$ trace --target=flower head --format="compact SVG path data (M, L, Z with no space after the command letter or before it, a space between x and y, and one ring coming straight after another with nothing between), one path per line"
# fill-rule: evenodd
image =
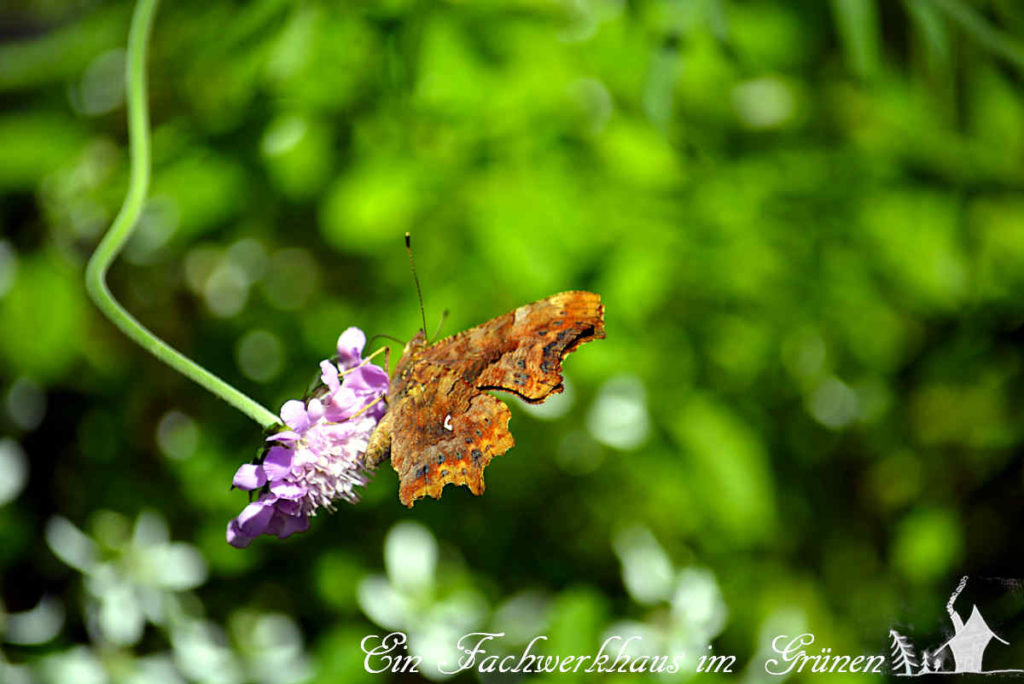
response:
M388 375L383 369L361 358L366 339L361 330L353 327L346 330L338 339L338 361L325 360L320 363L323 386L308 401L290 400L283 405L280 414L285 428L267 439L268 447L261 462L241 466L234 475L233 486L261 494L227 525L227 541L242 549L260 534L273 534L283 538L309 528L309 519L321 507L332 511L335 500L344 500L354 503L359 499L353 488L366 484L369 475L358 459L367 448L370 436L387 407L381 400L388 388Z

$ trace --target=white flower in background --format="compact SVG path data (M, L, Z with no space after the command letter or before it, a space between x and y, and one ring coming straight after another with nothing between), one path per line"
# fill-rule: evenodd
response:
M231 648L225 632L217 625L205 620L194 619L182 624L170 633L174 661L176 668L189 681L201 682L205 684L241 684L244 680L242 667Z
M304 639L298 624L289 616L278 613L260 613L249 610L242 610L233 614L229 622L229 632L244 665L246 675L244 681L259 684L296 684L309 681L313 674L313 667L304 651Z
M438 560L438 548L436 540L428 529L417 523L403 522L396 525L389 531L384 545L385 575L374 575L363 580L358 586L358 602L364 614L375 623L388 630L405 632L408 636L409 653L423 659L418 669L423 676L433 679L448 678L439 670L438 665L453 666L460 654L455 645L460 637L479 628L483 624L488 613L488 606L483 596L460 577L458 572L446 568L444 587L435 582Z
M642 638L630 643L626 652L632 657L683 653L696 658L705 653L709 644L725 627L728 613L714 574L708 569L692 567L678 569L650 531L640 525L624 529L615 535L613 545L622 565L623 583L634 602L652 609L643 621L625 620L614 623L605 631L605 638L619 636L625 640L635 635ZM688 668L675 678L687 676Z
M20 494L27 483L28 477L28 461L24 452L18 442L11 438L2 438L0 442L0 471L5 475L0 480L0 506L3 506L15 500Z
M85 646L76 646L65 651L48 656L41 661L36 669L40 673L42 682L52 683L73 682L77 684L107 684L110 680L97 654Z
M620 559L624 584L631 597L641 605L651 605L670 598L673 590L675 569L669 557L658 543L654 536L647 528L638 525L620 530L613 538L613 547Z
M60 632L64 624L64 607L58 599L48 596L43 596L34 608L21 612L4 614L2 604L0 604L0 642L25 646L45 644L54 639Z
M133 526L122 516L108 511L97 515L98 542L93 540L63 517L54 517L47 524L46 541L56 556L85 575L85 609L86 626L94 643L131 646L141 639L147 621L156 625L168 626L168 620L185 613L177 594L199 586L207 578L207 566L198 549L188 544L170 541L166 523L155 513L142 513Z
M728 612L714 574L709 569L691 567L680 570L677 576L675 592L671 601L671 613L673 626L693 645L705 646L723 631L728 617Z
M538 635L546 634L551 621L551 602L548 596L540 591L527 589L514 594L496 607L488 631L505 634L502 641L507 644L526 645Z
M155 513L142 513L134 523L114 512L97 512L92 538L62 517L52 517L46 528L46 541L57 557L84 575L84 620L93 646L79 646L45 656L25 666L6 666L0 653L0 682L35 684L97 683L140 684L296 684L310 680L312 670L298 625L289 616L239 609L230 616L228 630L203 617L200 601L189 592L207 579L207 566L198 549L189 544L171 541L165 521ZM52 640L63 624L62 610L55 628L54 614L61 606L45 598L36 609L10 617L8 634L21 636L15 643L28 643L28 638ZM139 643L148 624L153 625L168 640L171 650L139 657L132 650ZM0 634L4 633L4 620L0 619Z
M604 381L589 410L587 418L587 428L591 436L597 441L612 448L624 451L635 450L644 444L650 435L651 427L645 386L638 376L631 374L621 374Z

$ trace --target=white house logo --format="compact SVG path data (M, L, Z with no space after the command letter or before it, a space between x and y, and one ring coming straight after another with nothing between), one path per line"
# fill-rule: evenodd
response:
M929 674L957 674L961 673L992 674L1024 673L1023 669L1001 669L985 670L984 659L986 651L993 642L1007 646L1009 642L996 633L987 623L976 605L971 605L966 621L957 606L957 600L967 584L968 578L964 576L950 597L945 607L953 626L953 635L933 648L917 651L911 641L894 629L890 629L892 671L896 676L911 677Z

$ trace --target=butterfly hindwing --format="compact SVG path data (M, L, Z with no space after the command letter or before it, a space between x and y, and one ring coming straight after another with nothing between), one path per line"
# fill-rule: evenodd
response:
M409 507L417 499L427 496L439 498L446 484L466 485L476 496L484 492L483 470L494 457L507 451L515 443L507 426L511 416L509 409L500 400L473 387L444 367L424 363L415 368L410 386L399 403L394 406L393 435L411 435L411 439L392 439L391 461L400 478L400 501Z

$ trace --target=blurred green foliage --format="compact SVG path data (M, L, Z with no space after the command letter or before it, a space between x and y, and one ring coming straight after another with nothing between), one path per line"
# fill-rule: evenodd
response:
M610 629L642 628L652 644L737 654L754 682L771 635L807 629L839 653L886 653L888 628L896 622L937 634L945 598L960 575L1022 576L1015 526L1022 516L1021 344L1024 339L1024 10L1012 0L803 1L635 0L290 3L279 0L167 3L158 11L150 67L154 162L151 195L138 230L111 274L112 288L129 310L173 345L273 408L299 394L347 325L408 339L420 317L400 238L412 230L430 325L448 308L450 333L563 289L593 289L606 303L608 339L581 349L566 362L570 393L540 410L513 406L514 450L491 465L483 498L455 489L408 512L397 501L395 475L385 467L356 506L316 519L311 531L282 543L264 540L243 552L226 546L223 528L245 501L228 487L232 472L261 445L257 426L135 348L87 303L82 285L83 264L118 208L128 180L122 71L130 3L14 0L0 16L0 430L0 540L2 671L17 681L366 681L359 640L395 627L428 640L475 628L551 636L549 653L593 653ZM141 571L135 555L172 537L203 576L171 588ZM76 565L67 549L97 544L104 564ZM110 594L98 578L126 577L132 599ZM419 575L401 577L401 562L421 563ZM136 614L155 595L162 610Z

